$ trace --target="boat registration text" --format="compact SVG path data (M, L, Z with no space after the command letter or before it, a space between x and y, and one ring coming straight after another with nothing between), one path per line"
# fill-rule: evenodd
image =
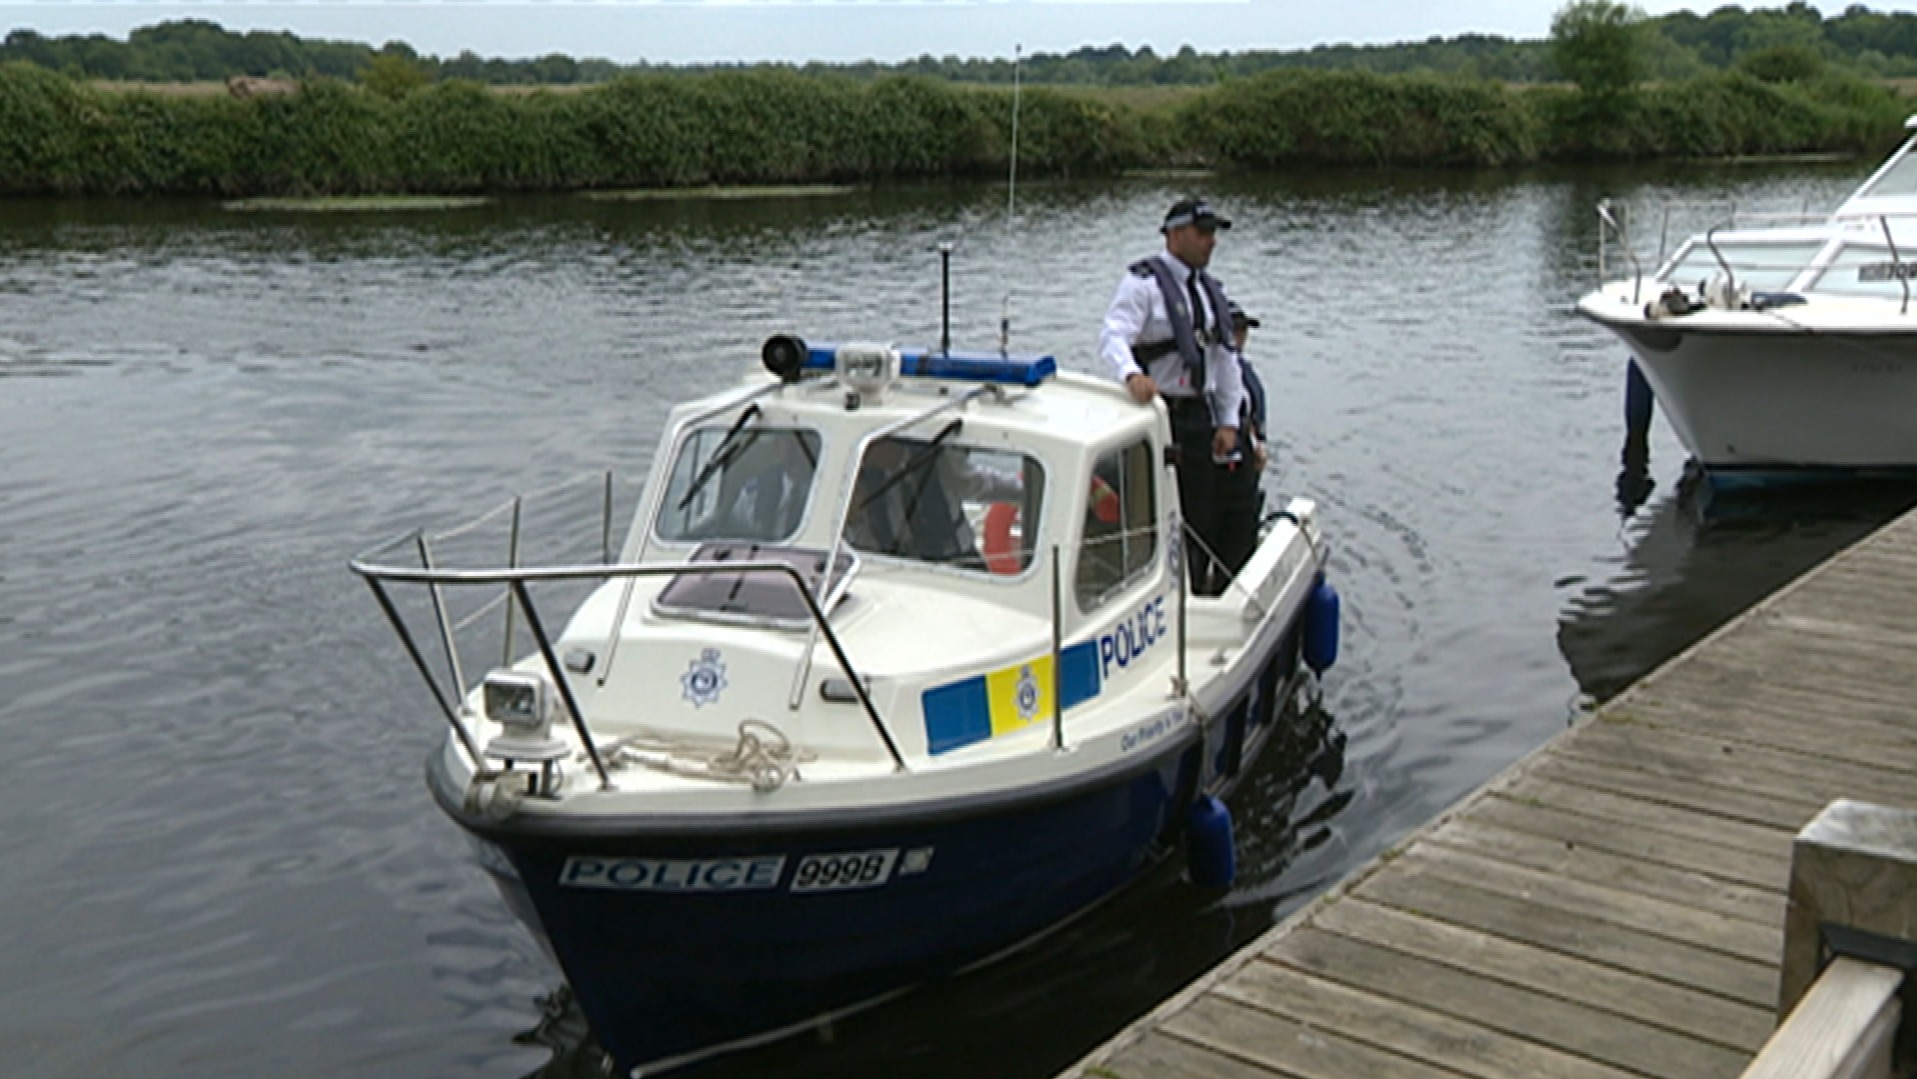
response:
M560 872L559 884L568 887L655 892L720 892L777 889L786 859L783 854L744 858L686 859L608 858L576 856L569 858Z
M569 857L559 873L561 887L588 888L635 892L712 893L778 889L781 885L788 854L773 854L738 858L680 859ZM877 887L890 882L894 876L921 873L929 866L933 852L929 847L905 851L902 860L900 848L802 855L787 886L793 893L820 893Z

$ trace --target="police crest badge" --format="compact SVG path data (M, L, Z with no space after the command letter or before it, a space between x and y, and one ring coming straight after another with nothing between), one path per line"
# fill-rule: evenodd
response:
M680 678L684 698L697 708L717 702L727 685L725 665L718 649L708 648L702 651L699 657L690 662L687 670Z

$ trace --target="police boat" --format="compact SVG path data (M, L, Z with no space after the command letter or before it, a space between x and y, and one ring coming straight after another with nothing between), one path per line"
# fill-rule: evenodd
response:
M1166 410L1137 406L1116 383L1058 370L1054 360L852 345L816 347L778 336L764 345L765 373L672 412L624 542L594 559L523 565L515 503L511 555L455 567L436 536L415 532L354 560L432 691L448 731L426 765L431 796L472 840L480 863L561 969L617 1075L646 1076L784 1035L1005 953L1101 902L1164 856L1183 850L1198 884L1227 886L1232 865L1229 817L1219 800L1283 721L1294 691L1335 653L1337 606L1313 502L1296 498L1268 520L1260 546L1221 597L1189 595ZM577 605L556 621L554 593Z

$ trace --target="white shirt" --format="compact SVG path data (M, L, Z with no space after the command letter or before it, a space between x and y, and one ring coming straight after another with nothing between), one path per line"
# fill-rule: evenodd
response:
M1133 345L1171 341L1175 334L1156 278L1127 272L1118 286L1102 324L1099 351L1120 383L1136 372L1149 374L1165 397L1193 396L1197 393L1183 359L1175 350L1151 362L1148 369L1141 369L1130 350ZM1227 340L1213 342L1206 349L1204 393L1214 417L1227 417L1216 425L1234 427L1246 396L1237 359ZM1166 250L1155 255L1171 268L1175 282L1187 282L1194 270ZM1203 325L1215 328L1221 324L1210 310L1212 297L1201 285L1198 289Z

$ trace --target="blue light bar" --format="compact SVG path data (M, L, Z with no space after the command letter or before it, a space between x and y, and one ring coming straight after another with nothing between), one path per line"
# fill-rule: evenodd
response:
M1052 356L1004 356L986 353L942 353L920 349L899 349L901 375L907 377L934 378L1033 386L1056 374L1058 365ZM812 345L802 366L803 370L830 371L835 369L837 345Z

